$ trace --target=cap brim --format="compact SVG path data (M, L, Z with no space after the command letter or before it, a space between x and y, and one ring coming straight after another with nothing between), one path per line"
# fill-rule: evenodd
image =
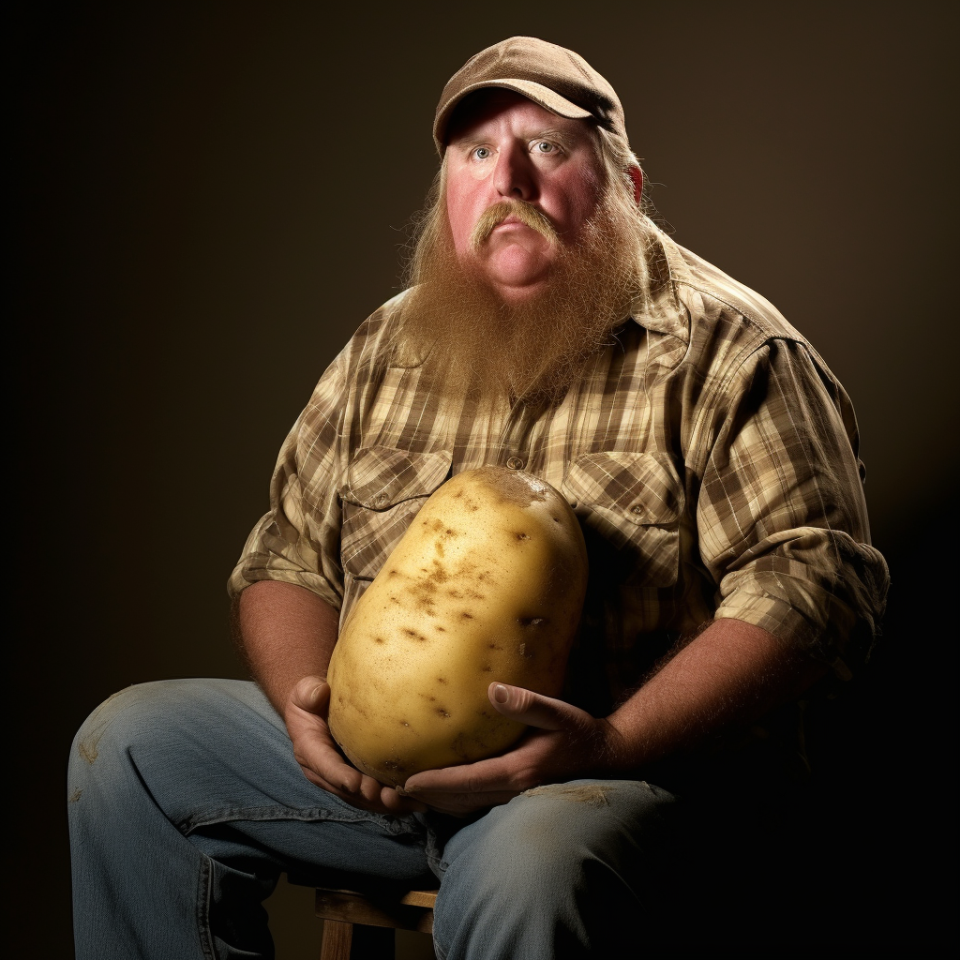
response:
M441 155L444 148L444 139L449 121L458 104L468 95L477 90L489 88L501 88L511 90L538 104L553 113L569 119L586 119L592 116L591 112L571 102L544 85L529 80L507 78L490 81L481 81L468 86L459 92L445 104L438 113L434 125L434 140Z

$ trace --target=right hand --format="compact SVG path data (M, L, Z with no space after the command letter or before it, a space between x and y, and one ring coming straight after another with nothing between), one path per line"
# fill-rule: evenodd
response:
M322 677L308 676L298 681L291 691L284 709L284 718L293 746L294 756L309 781L357 808L389 815L398 815L427 810L426 804L409 797L402 796L396 789L385 786L373 778L363 774L346 761L329 732L327 723L330 695L330 687Z

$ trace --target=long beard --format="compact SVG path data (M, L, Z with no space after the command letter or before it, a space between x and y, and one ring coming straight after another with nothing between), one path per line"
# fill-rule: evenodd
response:
M444 403L461 404L467 401L489 407L520 401L529 404L558 403L594 355L611 341L612 336L647 290L648 272L637 219L620 216L611 202L603 202L582 230L578 244L567 246L558 241L549 223L536 225L541 213L532 208L521 213L527 223L557 245L557 256L544 292L520 305L507 305L478 271L464 267L457 258L445 215L440 214L434 230L425 232L418 254L418 284L408 291L394 339L395 350L406 357L422 360L428 386ZM495 214L479 224L473 244L480 245L498 219Z

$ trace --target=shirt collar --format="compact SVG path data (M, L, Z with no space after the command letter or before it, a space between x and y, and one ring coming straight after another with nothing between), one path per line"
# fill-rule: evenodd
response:
M678 283L691 283L692 275L676 244L648 220L653 236L648 255L651 292L648 302L636 301L630 318L649 331L674 337L689 344L690 336L689 313L681 301L678 292Z

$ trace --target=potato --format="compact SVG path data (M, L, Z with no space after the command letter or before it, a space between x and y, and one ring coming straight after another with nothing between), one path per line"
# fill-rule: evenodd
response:
M415 772L478 760L504 751L521 736L524 726L499 714L487 700L490 681L504 681L555 697L561 690L570 645L578 625L587 579L587 555L582 533L571 507L549 483L526 473L490 466L457 474L430 497L350 615L337 642L328 671L331 694L329 725L332 734L354 766L387 785L403 785Z

